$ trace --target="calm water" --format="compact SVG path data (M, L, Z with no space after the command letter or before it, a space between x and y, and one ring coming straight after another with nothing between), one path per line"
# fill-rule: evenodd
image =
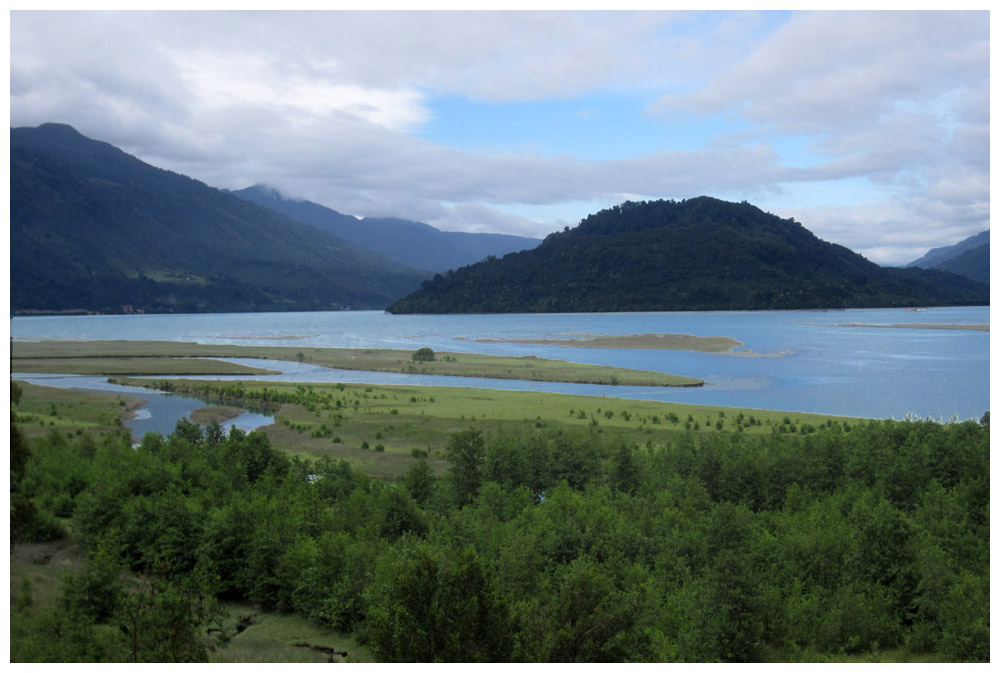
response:
M927 309L919 312L896 309L823 311L420 316L395 316L376 311L356 312L49 317L13 317L10 330L14 338L51 338L168 340L253 345L415 349L426 345L436 350L541 357L674 373L704 379L707 385L697 389L662 389L462 379L337 371L284 362L267 366L286 372L279 379L303 381L330 381L468 386L572 393L879 418L901 418L908 414L934 418L979 418L989 407L989 333L964 330L894 329L843 324L989 324L989 307ZM591 349L508 343L484 343L475 339L554 338L579 335L669 333L733 337L746 344L735 355L628 349Z
M191 419L191 412L206 406L205 402L189 397L136 387L111 384L104 377L82 376L68 376L49 374L14 374L14 378L48 386L63 388L76 388L111 392L142 399L145 403L137 412L136 417L124 423L135 439L141 438L148 432L155 432L165 435L173 431L179 418ZM220 424L226 433L233 426L248 432L258 427L274 423L274 417L247 411L237 417Z

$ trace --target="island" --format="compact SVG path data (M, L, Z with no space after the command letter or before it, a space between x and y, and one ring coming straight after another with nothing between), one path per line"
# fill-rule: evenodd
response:
M334 369L429 375L521 380L527 381L661 387L696 387L704 385L703 380L665 373L577 363L539 358L533 355L519 357L450 352L435 352L426 347L413 351L393 349L365 349L201 344L190 342L112 340L71 341L67 340L25 341L13 340L11 344L11 372L64 373L114 375L178 375L191 374L192 363L197 363L198 374L245 375L274 373L268 370L247 367L211 358L247 358L301 362Z

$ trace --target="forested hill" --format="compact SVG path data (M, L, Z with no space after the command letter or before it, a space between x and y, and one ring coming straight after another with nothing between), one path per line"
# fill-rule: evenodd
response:
M481 260L491 255L502 256L508 253L533 248L541 242L537 239L503 234L442 231L424 223L395 218L364 218L360 220L316 203L285 198L276 190L260 185L232 192L236 196L274 210L295 220L334 234L364 248L409 266L434 272L458 268Z
M748 203L731 203L705 196L681 201L628 202L587 217L577 227L549 235L538 248L487 260L425 282L420 290L388 307L392 313L472 313L793 309L941 305L988 305L988 286L949 273L913 268L883 268L844 247L820 240L799 223L769 214Z
M78 310L114 313L134 311L161 312L324 310L343 308L381 308L416 288L428 274L381 257L334 236L305 225L187 177L150 166L107 143L91 140L67 125L45 124L37 128L11 128L11 312Z

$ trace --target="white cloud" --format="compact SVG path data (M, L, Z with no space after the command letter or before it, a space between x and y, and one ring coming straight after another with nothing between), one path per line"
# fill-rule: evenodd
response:
M886 261L908 261L912 249L948 244L989 224L989 14L961 12L777 14L773 13L351 12L11 12L11 125L62 121L159 165L228 189L263 181L296 198L307 198L351 214L408 217L448 229L488 229L540 236L588 214L575 209L632 195L641 198L683 198L704 194L762 203L779 202L806 185L844 184L844 204L785 211L822 236ZM696 151L663 148L615 161L539 156L518 147L501 156L462 151L429 142L415 135L432 114L431 101L440 94L490 102L538 101L599 95L611 91L644 94L664 120L713 118L719 134ZM808 139L805 158L788 156L775 149L790 133ZM515 213L552 211L565 203L567 216L528 217ZM863 198L850 194L859 179L870 185Z

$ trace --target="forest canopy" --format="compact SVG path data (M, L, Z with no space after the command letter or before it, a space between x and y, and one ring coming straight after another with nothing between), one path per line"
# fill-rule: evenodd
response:
M944 424L928 421L831 421L807 434L679 433L675 440L639 446L592 430L485 432L471 424L447 442L448 473L436 477L423 456L396 482L374 479L336 459L306 460L274 449L265 435L180 422L170 436L148 434L134 450L125 434L67 436L55 430L29 441L12 418L12 543L50 539L72 531L87 552L86 566L63 580L59 609L29 615L23 587L13 587L11 661L207 660L217 599L240 598L267 609L299 614L324 627L354 634L379 661L524 661L551 662L844 660L895 649L925 661L989 661L989 421Z

